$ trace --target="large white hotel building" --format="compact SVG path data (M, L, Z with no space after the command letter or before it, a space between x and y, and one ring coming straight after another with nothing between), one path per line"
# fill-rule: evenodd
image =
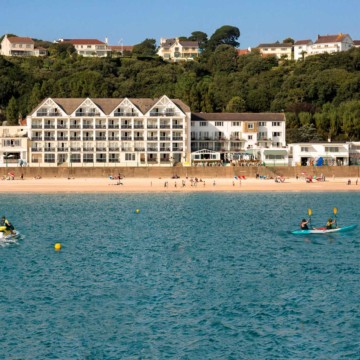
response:
M170 99L165 95L157 99L107 98L102 99L86 98L48 98L41 102L27 117L27 124L20 132L13 127L2 127L0 134L0 166L23 161L30 166L158 166L191 165L198 159L215 159L223 163L248 156L266 163L287 165L288 161L285 139L285 115L281 113L191 113L189 106L177 99ZM20 142L16 140L20 136L24 139ZM208 153L203 157L202 152Z

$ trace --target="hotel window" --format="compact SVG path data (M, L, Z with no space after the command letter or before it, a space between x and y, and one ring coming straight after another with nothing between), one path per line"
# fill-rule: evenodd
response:
M203 127L207 126L207 121L201 121L200 124L201 127Z
M241 122L239 121L234 121L232 122L232 126L235 126L233 127L237 126L241 126Z
M195 122L193 121L191 121L191 127L194 127L195 126Z
M277 137L281 136L281 132L273 132L273 137Z
M248 140L252 140L253 138L253 136L252 135L248 135Z
M261 126L265 127L266 126L266 122L259 122L259 126Z
M247 125L248 129L254 129L254 124L252 123L248 123L248 127Z
M272 126L281 126L281 123L279 122L272 122Z
M339 148L337 147L325 147L325 152L339 152Z
M135 154L129 153L125 153L125 161L135 161Z
M301 152L309 152L309 148L307 147L301 147Z
M221 126L219 127L224 126L224 123L221 121L215 121L215 126Z

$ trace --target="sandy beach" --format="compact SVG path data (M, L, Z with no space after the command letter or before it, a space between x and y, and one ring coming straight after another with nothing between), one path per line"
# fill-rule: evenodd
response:
M39 179L29 178L22 179L6 180L0 181L0 193L148 193L157 192L174 193L197 192L344 192L355 192L360 191L360 184L358 184L356 178L351 178L351 184L348 184L348 178L334 178L328 179L324 182L318 182L306 183L305 179L287 178L282 182L277 182L273 179L258 179L250 178L241 180L225 178L208 178L200 179L196 182L188 178L170 179L172 178L125 178L120 181L107 178L43 178Z

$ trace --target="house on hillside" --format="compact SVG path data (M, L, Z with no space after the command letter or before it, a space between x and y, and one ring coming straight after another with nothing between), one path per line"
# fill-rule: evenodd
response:
M307 56L308 56L311 49L311 45L313 44L312 40L306 39L308 40L299 40L294 43L294 60L299 60L303 59Z
M31 38L27 37L23 37L9 36L5 35L1 43L1 50L0 54L4 56L47 56L47 50L43 48L35 48L35 42Z
M75 49L77 54L86 57L106 57L111 54L111 50L107 43L96 39L59 39L58 42L61 43L68 43L73 45Z
M196 58L200 55L200 50L198 41L179 40L179 38L174 39L170 39L160 38L160 45L157 54L165 60L174 62L194 60Z
M130 46L120 45L116 46L112 45L109 45L108 47L111 51L113 57L131 55L134 46Z
M284 58L290 60L292 59L292 51L293 45L290 43L271 43L269 44L259 44L257 48L262 56L264 57L269 56L275 56L279 59L283 59Z
M360 40L353 40L353 46L357 48L360 48Z
M310 46L310 50L309 55L314 55L326 53L330 53L329 54L338 52L347 51L353 47L353 41L349 34L345 34L340 33L336 35L327 35L323 36L319 35L316 41Z

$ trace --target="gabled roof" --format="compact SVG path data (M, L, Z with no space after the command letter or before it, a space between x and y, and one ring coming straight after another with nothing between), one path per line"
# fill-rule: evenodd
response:
M182 40L178 40L178 42L181 46L190 47L199 47L199 43L196 41ZM169 48L176 43L177 39L173 38L169 39L166 39L165 42L164 42L159 45L164 48Z
M360 40L353 40L354 47L355 46L360 46Z
M294 45L307 45L312 44L312 40L308 39L309 40L299 40L294 43Z
M74 44L72 45L106 45L106 43L96 39L63 39L62 42Z
M51 98L65 113L69 115L73 113L87 98ZM102 110L104 114L109 115L125 98L88 98L97 106ZM158 101L160 99L138 98L128 98L140 111L143 114L147 113ZM185 103L178 99L169 99L184 112L190 112L190 108ZM38 109L45 103L47 99L45 99L30 113L32 114Z
M17 37L13 36L11 37L7 37L10 43L14 43L29 44L34 44L34 42L31 38L27 37Z
M191 121L285 121L285 113L191 113Z
M259 43L258 48L270 47L271 48L277 47L278 48L289 47L289 48L293 46L291 43L271 43L267 44L260 44Z
M335 43L342 42L345 37L349 37L349 35L348 34L344 34L340 33L336 35L326 35L324 36L318 35L317 41L316 39L315 44L326 43Z

